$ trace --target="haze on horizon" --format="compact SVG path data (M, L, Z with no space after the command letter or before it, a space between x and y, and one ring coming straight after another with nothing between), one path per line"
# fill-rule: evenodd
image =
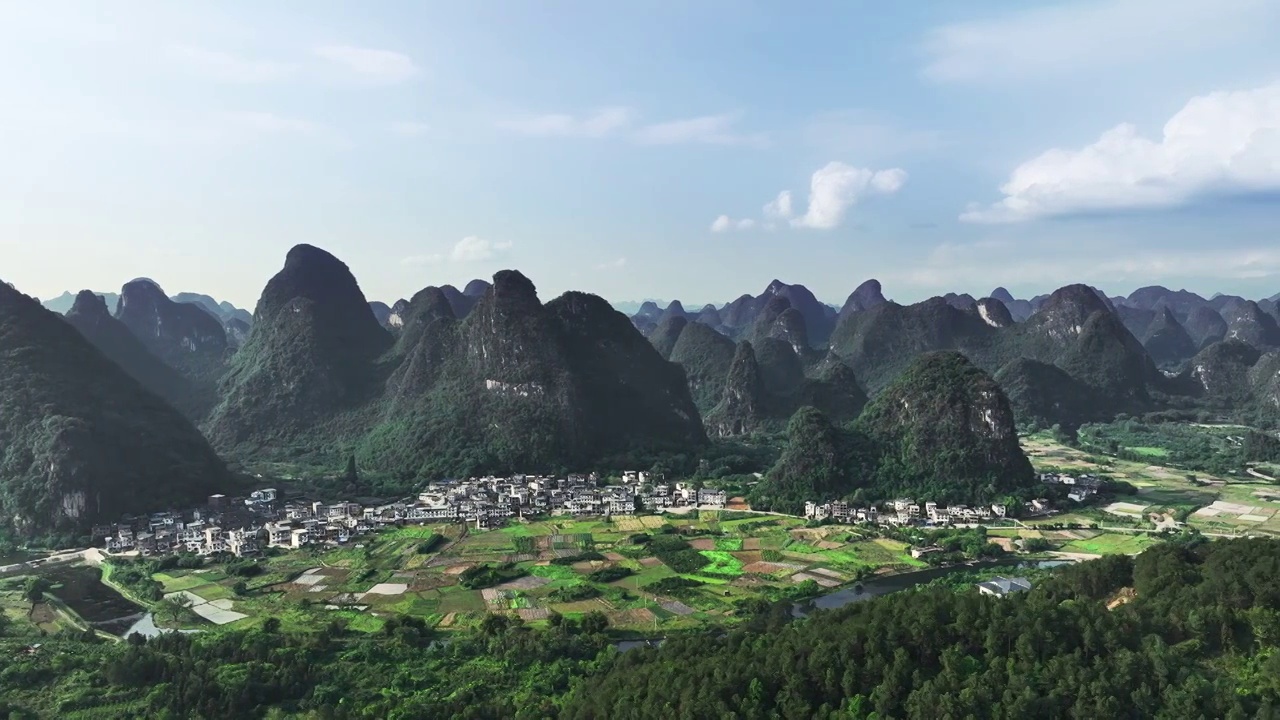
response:
M904 303L951 291L983 295L999 284L1025 298L1082 281L1116 294L1151 284L1260 298L1280 291L1280 10L1269 0L1075 0L1013 7L1007 3L811 3L802 14L776 3L715 1L626 7L566 1L540 6L389 2L359 7L335 2L107 3L86 1L0 6L0 157L0 277L43 299L83 288L112 292L139 275L153 278L169 292L199 291L250 309L291 246L306 241L347 262L369 298L391 302L427 285L458 284L513 266L532 278L544 299L575 288L616 300L662 298L723 303L780 277L837 304L863 279L879 277L887 295Z

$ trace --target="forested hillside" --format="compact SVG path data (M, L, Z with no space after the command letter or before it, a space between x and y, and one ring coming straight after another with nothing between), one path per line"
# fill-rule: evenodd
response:
M644 649L618 657L603 674L577 686L562 717L570 718L842 718L1196 718L1272 717L1280 700L1280 617L1280 543L1272 540L1234 540L1189 546L1161 545L1133 559L1121 555L1059 571L1054 578L1025 594L999 599L941 588L862 603L796 623L776 615L753 630L724 636L672 640L659 649ZM1136 599L1127 604L1107 603L1122 587L1136 590Z
M0 451L0 525L21 534L85 531L92 523L134 513L192 504L229 486L230 478L223 464L189 421L100 353L68 323L7 284L0 281Z

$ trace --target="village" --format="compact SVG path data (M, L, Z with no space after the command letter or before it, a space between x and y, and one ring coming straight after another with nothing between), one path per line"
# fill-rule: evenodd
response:
M840 524L867 524L891 526L920 525L940 526L972 524L1006 518L1012 509L1000 504L974 507L964 505L942 506L935 502L918 503L913 499L901 498L885 504L879 508L875 506L858 507L844 501L806 502L804 518L814 521L829 521ZM1058 473L1040 473L1037 477L1043 484L1069 487L1066 498L1075 503L1083 503L1096 495L1103 479L1092 475L1075 476ZM1026 517L1045 516L1055 511L1054 505L1047 498L1038 498L1023 503L1021 515Z
M208 555L227 553L240 557L258 556L265 548L299 548L311 546L340 546L383 528L430 523L466 523L479 529L498 528L513 519L552 516L605 517L680 512L695 509L724 510L730 501L725 491L684 482L666 483L644 471L623 472L619 484L604 484L596 474L560 477L524 475L433 481L415 497L379 504L284 500L275 488L262 488L241 499L213 494L203 508L158 512L147 516L127 517L112 525L95 526L92 539L110 553L136 552L144 556L189 553ZM806 502L805 519L847 524L947 526L953 524L972 524L1005 518L1011 509L999 504L973 507L898 499L879 507L855 507L844 501ZM1097 492L1100 478L1046 473L1039 477L1045 484L1073 486L1069 498L1080 503ZM1048 500L1036 499L1024 504L1022 515L1044 515L1054 510Z

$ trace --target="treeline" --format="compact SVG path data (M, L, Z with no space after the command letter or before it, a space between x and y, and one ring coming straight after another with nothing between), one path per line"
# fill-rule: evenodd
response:
M1234 718L1273 717L1280 691L1280 541L1234 540L1203 544L1164 544L1133 559L1121 555L1063 570L1028 593L998 600L970 591L929 589L851 606L794 623L787 612L757 620L753 629L722 636L671 640L659 649L643 649L617 657L600 676L576 687L561 717L574 718L909 718ZM1136 600L1108 608L1107 599L1127 597L1126 587L1136 592Z

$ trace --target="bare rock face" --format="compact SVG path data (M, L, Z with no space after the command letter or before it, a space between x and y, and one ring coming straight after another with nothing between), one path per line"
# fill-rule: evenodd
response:
M1015 321L1008 308L1003 302L998 299L987 297L976 302L975 309L984 322L995 328L1004 328L1014 325Z

